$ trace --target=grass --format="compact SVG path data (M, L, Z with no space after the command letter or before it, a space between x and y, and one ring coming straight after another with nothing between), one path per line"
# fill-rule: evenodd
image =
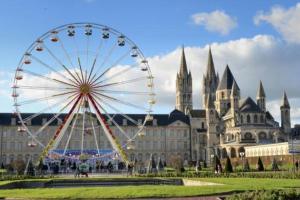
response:
M300 180L292 179L265 179L243 178L245 179L237 178L196 178L192 180L197 180L224 184L225 185L211 186L171 186L163 185L159 186L155 185L138 186L102 187L92 187L70 188L49 188L27 189L22 189L0 190L0 197L36 199L41 199L39 198L48 199L52 198L61 199L74 199L117 198L121 199L128 198L165 197L173 197L196 196L210 195L236 191L257 190L283 189L294 188L300 185Z

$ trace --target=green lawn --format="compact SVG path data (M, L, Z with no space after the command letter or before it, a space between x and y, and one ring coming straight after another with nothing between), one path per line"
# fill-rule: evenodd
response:
M243 179L237 178L200 178L192 180L197 180L224 184L225 185L211 186L149 186L151 185L143 186L131 186L109 187L94 187L72 188L54 188L32 189L22 189L0 190L0 197L21 198L33 199L34 198L38 199L42 198L75 199L110 198L118 198L122 199L127 198L156 197L173 197L209 195L227 192L262 189L282 189L293 188L299 186L300 188L300 180L290 179L255 179L247 178Z

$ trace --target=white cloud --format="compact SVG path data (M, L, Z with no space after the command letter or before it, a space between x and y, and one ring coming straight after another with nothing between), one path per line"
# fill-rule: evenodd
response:
M234 18L225 13L224 11L220 10L215 10L215 11L208 13L207 12L197 13L191 16L193 23L200 26L204 26L205 29L211 32L217 32L223 35L227 35L230 31L236 27L237 27L237 20Z
M265 35L258 35L252 38L243 38L222 43L215 43L211 44L212 51L216 69L221 77L227 63L229 65L241 89L242 97L250 96L255 100L256 92L259 84L259 80L262 80L267 97L268 102L276 101L280 102L284 90L286 90L289 98L291 99L292 115L294 122L300 121L300 117L298 115L300 104L299 82L297 74L300 74L300 67L299 69L300 58L297 52L300 52L300 46L287 44L271 36ZM164 108L163 112L167 112L174 108L175 104L175 86L176 74L179 69L181 50L182 49L178 48L167 54L153 57L148 59L155 78L158 105L157 106L156 112L160 112ZM194 108L199 108L201 105L201 98L202 76L206 69L208 49L208 45L203 47L186 47L185 49L188 67L192 72L193 80L193 94ZM274 117L278 119L279 105L277 111L273 109L270 111L275 112Z
M291 8L286 9L280 6L276 6L272 7L271 11L267 12L260 11L254 18L254 23L258 26L261 22L265 22L270 24L282 35L285 40L289 42L300 43L300 28L299 24L300 18L300 3L298 3L293 7L289 7Z

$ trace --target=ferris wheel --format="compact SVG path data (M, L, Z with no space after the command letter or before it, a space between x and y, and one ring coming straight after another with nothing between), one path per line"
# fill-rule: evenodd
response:
M139 136L144 136L144 127L147 122L152 120L152 107L155 102L155 96L153 88L153 77L147 61L135 43L123 34L110 27L93 23L73 23L54 28L39 37L31 44L22 57L16 69L12 89L12 94L15 112L21 122L18 131L22 134L28 134L28 146L32 147L39 146L43 148L39 161L52 154L58 156L75 158L69 152L75 148L83 156L91 148L95 150L93 157L101 157L115 155L120 156L123 161L129 162L124 149L134 150L134 140ZM112 151L102 152L101 133L104 135L111 146ZM127 121L131 128L130 132L121 124L120 119ZM127 113L139 113L144 118L138 120ZM32 126L33 122L41 122L41 126ZM80 143L72 146L73 139Z

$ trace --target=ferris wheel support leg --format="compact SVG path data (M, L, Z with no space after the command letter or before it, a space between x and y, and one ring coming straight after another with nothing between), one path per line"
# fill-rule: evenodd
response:
M94 99L91 95L88 95L88 97L92 105L96 112L96 116L98 120L103 128L104 132L109 140L113 148L119 153L123 160L126 164L129 164L129 161L125 152L122 148L121 145L117 139L114 135L112 131L109 127L109 126L106 122L103 116L98 108L98 107Z
M77 99L71 108L69 112L65 117L62 124L58 127L54 135L51 139L50 141L44 149L40 155L40 156L36 164L38 165L44 158L48 153L49 151L53 146L56 140L61 133L65 131L67 127L66 125L67 125L71 122L74 110L77 106L79 102L82 97L82 95L79 95Z

